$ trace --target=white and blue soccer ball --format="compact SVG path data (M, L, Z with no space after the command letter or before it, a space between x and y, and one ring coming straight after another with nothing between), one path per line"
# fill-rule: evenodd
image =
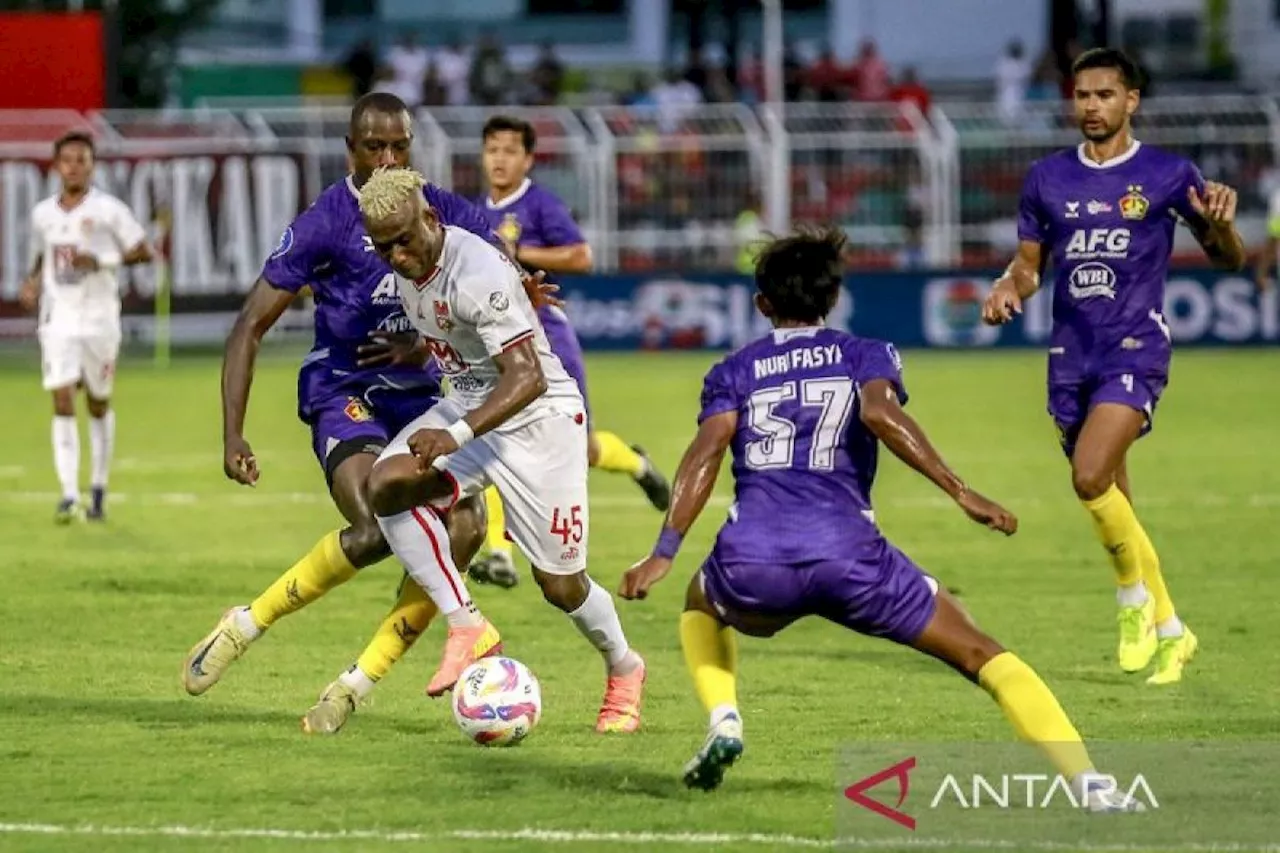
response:
M476 662L464 671L452 691L452 705L455 721L464 734L477 744L488 746L512 746L523 740L537 726L542 710L540 685L528 668L516 660L505 657L487 657Z

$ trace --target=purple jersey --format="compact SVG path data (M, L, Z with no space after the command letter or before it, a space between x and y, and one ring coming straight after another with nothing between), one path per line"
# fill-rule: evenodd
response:
M307 420L315 403L338 394L362 394L370 386L392 390L436 385L435 375L418 368L399 367L357 370L357 348L374 332L405 332L413 329L404 314L393 271L378 257L364 228L358 205L358 193L351 176L328 187L285 231L278 246L264 265L261 277L277 288L295 293L310 285L315 298L315 338L311 352L305 359L299 387L299 413ZM423 194L445 224L456 225L492 240L489 224L471 202L428 183Z
M567 205L555 194L526 178L520 187L511 195L499 202L494 202L487 196L477 200L477 206L487 219L490 227L506 242L520 246L543 247L558 247L580 244L586 242Z
M1100 165L1086 158L1083 146L1058 152L1034 163L1026 178L1019 206L1018 235L1021 240L1038 242L1051 249L1055 275L1052 346L1058 353L1087 360L1112 354L1119 347L1168 352L1169 336L1162 314L1165 284L1176 222L1197 219L1187 196L1191 186L1202 192L1205 183L1196 167L1183 156L1135 142L1126 153Z
M705 378L699 421L730 410L738 413L738 427L732 443L735 501L716 542L715 558L726 563L801 563L850 553L852 544L881 547L882 537L874 523L870 495L877 464L877 438L860 422L858 397L864 384L878 378L891 382L903 404L907 400L899 356L890 343L858 338L829 328L778 329L715 364Z

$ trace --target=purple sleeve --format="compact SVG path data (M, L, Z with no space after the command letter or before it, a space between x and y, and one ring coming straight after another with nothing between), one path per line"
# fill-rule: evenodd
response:
M1178 179L1175 185L1171 208L1181 220L1193 226L1202 223L1202 217L1192 208L1188 195L1189 189L1194 188L1198 194L1202 194L1205 187L1205 182L1199 169L1190 160L1182 160L1179 165L1178 174Z
M896 391L900 404L905 405L909 397L902 376L902 363L900 355L893 344L881 341L863 340L857 343L858 349L854 380L860 387L875 379L883 379L889 381Z
M293 221L282 234L278 244L263 266L261 277L276 288L295 293L307 286L315 283L317 269L328 262L330 245L328 222L324 212L313 204Z
M427 201L436 212L443 224L462 228L496 245L500 245L488 221L475 205L460 195L450 192L432 184L427 184L424 191Z
M556 196L546 192L539 210L539 229L544 245L550 247L561 247L581 244L586 242L580 229L566 204Z
M1035 163L1029 171L1024 181L1019 203L1017 232L1019 240L1040 243L1044 243L1050 226L1045 214L1040 196L1040 165Z
M736 411L739 407L739 399L734 386L731 361L726 358L715 365L705 377L700 402L699 424L711 417L729 411Z

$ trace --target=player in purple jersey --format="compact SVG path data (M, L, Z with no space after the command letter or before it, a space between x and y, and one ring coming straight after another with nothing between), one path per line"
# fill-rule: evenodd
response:
M535 129L529 122L514 117L498 115L490 118L483 127L483 167L489 192L476 202L512 255L527 268L553 273L582 274L592 271L592 252L566 204L553 193L530 179L537 139ZM670 485L639 446L629 444L614 433L593 428L589 434L589 464L599 469L631 475L657 510L665 511L670 503ZM486 491L488 527L487 554L469 569L472 579L510 587L518 582L506 536L503 509L495 489ZM537 313L553 350L577 384L590 412L583 351L570 322L561 308L547 304Z
M1096 774L1080 737L1049 689L1029 666L977 628L953 597L883 536L875 523L870 497L880 442L949 495L971 520L1009 536L1018 529L1014 514L970 489L943 461L915 421L901 408L907 399L898 353L886 342L858 338L824 326L842 281L843 234L832 231L803 233L776 241L762 251L756 264L757 306L775 330L717 363L705 377L698 431L676 471L671 510L653 553L624 574L620 592L627 599L644 598L652 586L668 574L682 539L710 498L726 450L732 452L735 496L712 551L689 584L680 626L682 647L700 699L710 716L710 735L684 771L687 786L713 790L743 751L742 720L736 698L736 631L767 638L804 616L818 616L864 634L892 639L940 659L990 692L1021 737L1038 744L1075 791L1096 810L1129 810L1129 802Z
M1035 162L1028 173L1020 202L1017 256L987 296L982 314L990 325L1008 322L1039 287L1041 270L1051 257L1055 271L1048 371L1048 407L1070 462L1074 490L1094 521L1095 532L1112 559L1118 588L1119 624L1118 663L1125 672L1139 672L1156 660L1149 684L1176 683L1197 648L1197 637L1179 621L1165 584L1156 550L1134 513L1126 460L1131 445L1151 428L1156 407L1168 380L1172 342L1163 315L1165 281L1177 222L1186 223L1210 259L1221 268L1240 269L1245 261L1245 249L1234 225L1237 193L1225 185L1203 180L1195 165L1180 155L1141 144L1132 137L1131 120L1139 105L1139 74L1130 58L1110 48L1084 52L1074 64L1076 114L1085 142Z
M209 690L262 632L283 616L295 612L391 553L368 504L367 483L371 466L391 436L434 404L440 393L436 372L424 369L424 352L404 315L393 272L374 251L358 210L358 191L377 167L407 167L413 141L411 118L403 102L391 95L376 92L361 99L353 107L347 144L352 173L330 187L288 227L249 294L227 343L222 382L225 473L239 484L254 485L260 476L255 455L242 434L258 343L304 287L311 287L315 301L315 342L298 375L298 415L312 431L312 443L336 506L350 524L324 538L247 607L232 608L189 654L183 674L184 686L194 696ZM436 609L415 583L402 584L399 599L359 661L328 687L302 722L307 731L333 732L427 626ZM489 224L469 201L428 184L424 195L442 220L490 238ZM455 558L463 565L474 556L483 539L483 506L473 499L449 518ZM538 291L535 281L526 280L527 289Z

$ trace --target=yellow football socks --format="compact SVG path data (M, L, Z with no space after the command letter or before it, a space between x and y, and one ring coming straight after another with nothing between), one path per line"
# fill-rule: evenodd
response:
M736 640L731 628L723 627L714 617L700 611L686 611L680 616L680 639L687 667L693 679L697 695L708 713L722 706L736 706L736 677L737 659Z
M265 630L281 617L304 607L353 577L358 572L341 549L339 531L333 531L322 538L306 555L283 574L250 605L251 616L259 628Z
M490 486L484 493L487 522L486 547L490 553L496 552L510 554L512 550L512 545L506 538L505 516L502 501L496 488Z
M437 612L437 608L419 584L407 578L402 582L397 601L385 618L372 639L357 661L360 671L374 681L380 680L410 647L427 627Z
M596 465L599 469L612 472L626 473L634 479L644 475L645 463L643 458L615 433L598 431L594 435L599 450Z
M1146 536L1128 500L1114 483L1098 498L1082 502L1092 517L1096 535L1111 557L1118 586L1131 586L1143 580L1142 543Z
M1069 779L1094 768L1080 736L1048 687L1031 668L1011 652L1003 652L990 660L978 673L979 684L995 699L1021 739L1038 746L1062 775Z
M1154 619L1157 625L1164 623L1175 615L1175 609L1162 574L1158 553L1144 529L1139 526L1139 550L1143 581L1154 602Z

